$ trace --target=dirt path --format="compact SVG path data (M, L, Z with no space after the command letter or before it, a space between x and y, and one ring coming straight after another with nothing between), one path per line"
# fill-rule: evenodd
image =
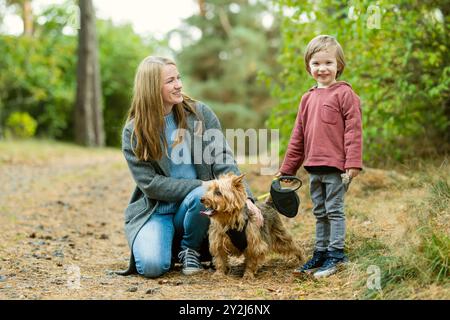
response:
M120 152L115 150L95 153L73 153L68 156L51 158L45 161L17 163L13 161L0 162L0 299L306 299L315 298L326 299L357 298L360 290L355 282L358 275L357 264L353 263L347 271L321 281L298 280L290 272L297 266L295 261L286 261L277 256L269 257L256 279L250 282L242 281L240 277L243 271L239 260L235 260L231 276L218 280L212 277L211 269L190 277L183 276L178 267L159 279L152 280L137 276L120 277L110 271L126 268L129 254L123 230L123 210L127 203L134 184ZM303 212L294 219L285 219L286 224L303 244L308 254L311 248L314 224L306 187L301 190ZM379 218L370 218L371 213L367 212L368 217L349 216L349 226L366 235L372 232L383 236L383 226ZM248 166L244 168L255 194L265 193L270 184L270 177L259 176L256 169ZM389 209L399 217L405 212L404 205L391 200ZM354 199L350 210L367 210ZM380 193L371 196L389 200L389 195ZM395 227L395 218L391 216L388 227Z
M241 268L237 265L234 271L236 275L219 283L212 279L210 270L192 277L183 277L178 268L161 279L151 280L136 276L123 277L112 274L111 270L123 269L127 266L128 250L123 230L123 212L134 184L119 151L105 154L86 156L74 156L63 160L53 159L46 163L2 163L0 174L2 181L0 189L1 195L0 276L0 299L133 299L146 298L169 299L206 299L264 298L271 297L297 298L293 278L288 271L296 265L288 266L281 260L273 260L262 270L258 288L240 281ZM278 282L284 283L285 289L277 285L265 285L264 281L275 276ZM77 282L78 269L80 275L78 287Z

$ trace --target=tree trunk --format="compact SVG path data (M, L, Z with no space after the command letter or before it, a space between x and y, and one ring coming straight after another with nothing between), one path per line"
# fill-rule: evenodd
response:
M75 138L77 143L88 146L104 146L104 135L102 105L102 99L100 75L100 69L98 61L98 53L96 33L95 16L92 0L80 0L80 21L77 78L77 93L75 109Z
M33 16L31 4L31 1L27 0L26 0L22 2L22 13L23 25L24 29L23 34L28 36L32 36L33 32Z
M200 16L205 17L206 13L205 2L205 0L198 0L199 12Z

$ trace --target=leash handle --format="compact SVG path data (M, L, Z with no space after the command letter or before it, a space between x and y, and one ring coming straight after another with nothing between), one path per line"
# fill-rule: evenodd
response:
M286 193L293 191L297 191L302 185L302 182L298 177L294 176L280 176L282 177L275 178L273 179L272 184L272 188L276 188L274 189L279 192ZM300 184L294 189L283 189L281 186L280 181L283 180L297 181ZM269 194L271 193L266 193L256 198L258 200L256 201L261 201L271 195Z
M280 176L280 177L274 180L272 184L275 189L279 192L283 192L285 193L293 191L297 191L302 185L302 181L296 176ZM294 181L298 182L300 184L294 189L283 189L280 184L281 180L285 180Z

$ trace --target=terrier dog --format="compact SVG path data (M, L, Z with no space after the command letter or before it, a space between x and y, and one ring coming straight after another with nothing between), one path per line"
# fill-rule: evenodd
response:
M284 227L278 213L274 207L270 205L270 201L256 204L263 214L264 222L262 227L257 226L255 217L249 213L246 203L247 195L242 180L245 175L237 176L231 173L222 176L211 184L201 200L206 209L203 213L211 218L211 223L209 229L209 236L210 250L216 270L216 274L227 274L229 267L228 259L230 255L237 256L245 255L245 266L244 279L252 279L264 261L267 254L271 251L285 255L292 255L303 261L303 253L301 249Z

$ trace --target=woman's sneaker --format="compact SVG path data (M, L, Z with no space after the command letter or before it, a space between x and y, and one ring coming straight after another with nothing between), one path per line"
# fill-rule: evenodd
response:
M314 250L313 257L302 266L295 270L294 270L293 274L297 275L308 274L313 272L323 265L327 257L327 252L325 251L315 251Z
M317 278L327 277L337 272L342 265L348 262L348 259L343 252L337 252L337 254L333 254L333 251L329 252L328 251L328 256L327 258L321 267L314 273L314 277Z
M191 275L199 272L203 270L203 268L200 261L200 254L196 251L192 249L186 248L188 249L182 250L178 255L179 260L180 258L180 262L182 265L182 273L185 275Z

